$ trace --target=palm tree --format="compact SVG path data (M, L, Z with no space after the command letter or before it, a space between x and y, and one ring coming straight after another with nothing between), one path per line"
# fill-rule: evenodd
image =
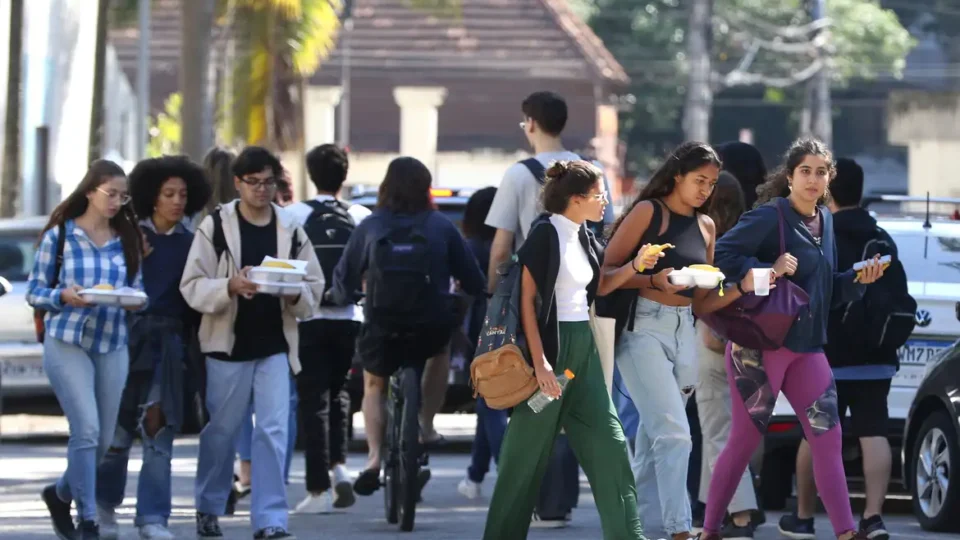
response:
M6 92L6 113L4 133L3 176L0 180L0 217L13 217L16 212L17 197L20 186L20 128L22 60L22 33L24 0L10 0L10 15L8 76Z

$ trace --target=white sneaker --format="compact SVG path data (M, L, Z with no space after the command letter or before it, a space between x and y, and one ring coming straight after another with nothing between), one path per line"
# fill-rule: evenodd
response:
M101 540L117 540L119 537L119 529L115 509L109 509L97 505L100 536Z
M309 494L295 507L295 513L300 514L325 514L333 512L333 502L330 489L318 495Z
M542 519L535 513L533 513L530 528L545 528L549 529L558 528L563 528L567 527L569 522L566 518L560 519Z
M344 465L336 465L331 473L334 494L333 497L333 507L338 509L351 507L355 504L356 498L353 489L353 482L349 472Z
M458 489L459 493L468 499L478 499L481 495L481 484L474 482L467 477L464 477L458 485Z
M139 533L141 540L174 540L175 538L174 534L161 524L147 524L139 528Z

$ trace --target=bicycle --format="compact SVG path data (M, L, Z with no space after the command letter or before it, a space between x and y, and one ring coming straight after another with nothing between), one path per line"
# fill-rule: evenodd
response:
M416 507L424 481L422 468L426 463L420 440L419 413L422 399L420 384L422 373L416 367L408 366L400 369L390 377L388 387L386 432L381 454L386 518L389 524L400 523L400 530L406 532L413 531Z

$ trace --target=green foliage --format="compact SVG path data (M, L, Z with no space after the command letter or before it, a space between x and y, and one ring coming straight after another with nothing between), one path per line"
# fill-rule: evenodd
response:
M176 154L180 152L182 139L181 118L182 97L180 93L173 93L164 102L164 112L158 113L157 117L150 122L149 137L147 148L147 156L152 158L164 155Z

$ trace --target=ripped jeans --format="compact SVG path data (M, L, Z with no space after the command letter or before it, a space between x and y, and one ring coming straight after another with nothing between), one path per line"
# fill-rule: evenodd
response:
M637 409L640 421L637 431L632 467L636 482L640 515L647 531L652 532L662 529L670 535L692 530L691 508L686 486L692 442L685 408L687 400L696 382L696 335L691 307L671 307L640 297L637 302L634 330L625 329L616 349L616 363L623 382Z
M103 508L114 509L122 504L125 493L130 452L137 435L142 439L143 455L137 486L135 526L140 527L152 524L167 526L172 506L172 492L171 463L174 439L179 423L176 419L165 418L165 424L153 434L148 433L144 420L147 407L160 404L162 393L159 363L154 372L131 371L124 394L124 400L111 446L98 466L97 477L97 504ZM182 348L179 336L171 335L164 338L176 342L169 345Z

